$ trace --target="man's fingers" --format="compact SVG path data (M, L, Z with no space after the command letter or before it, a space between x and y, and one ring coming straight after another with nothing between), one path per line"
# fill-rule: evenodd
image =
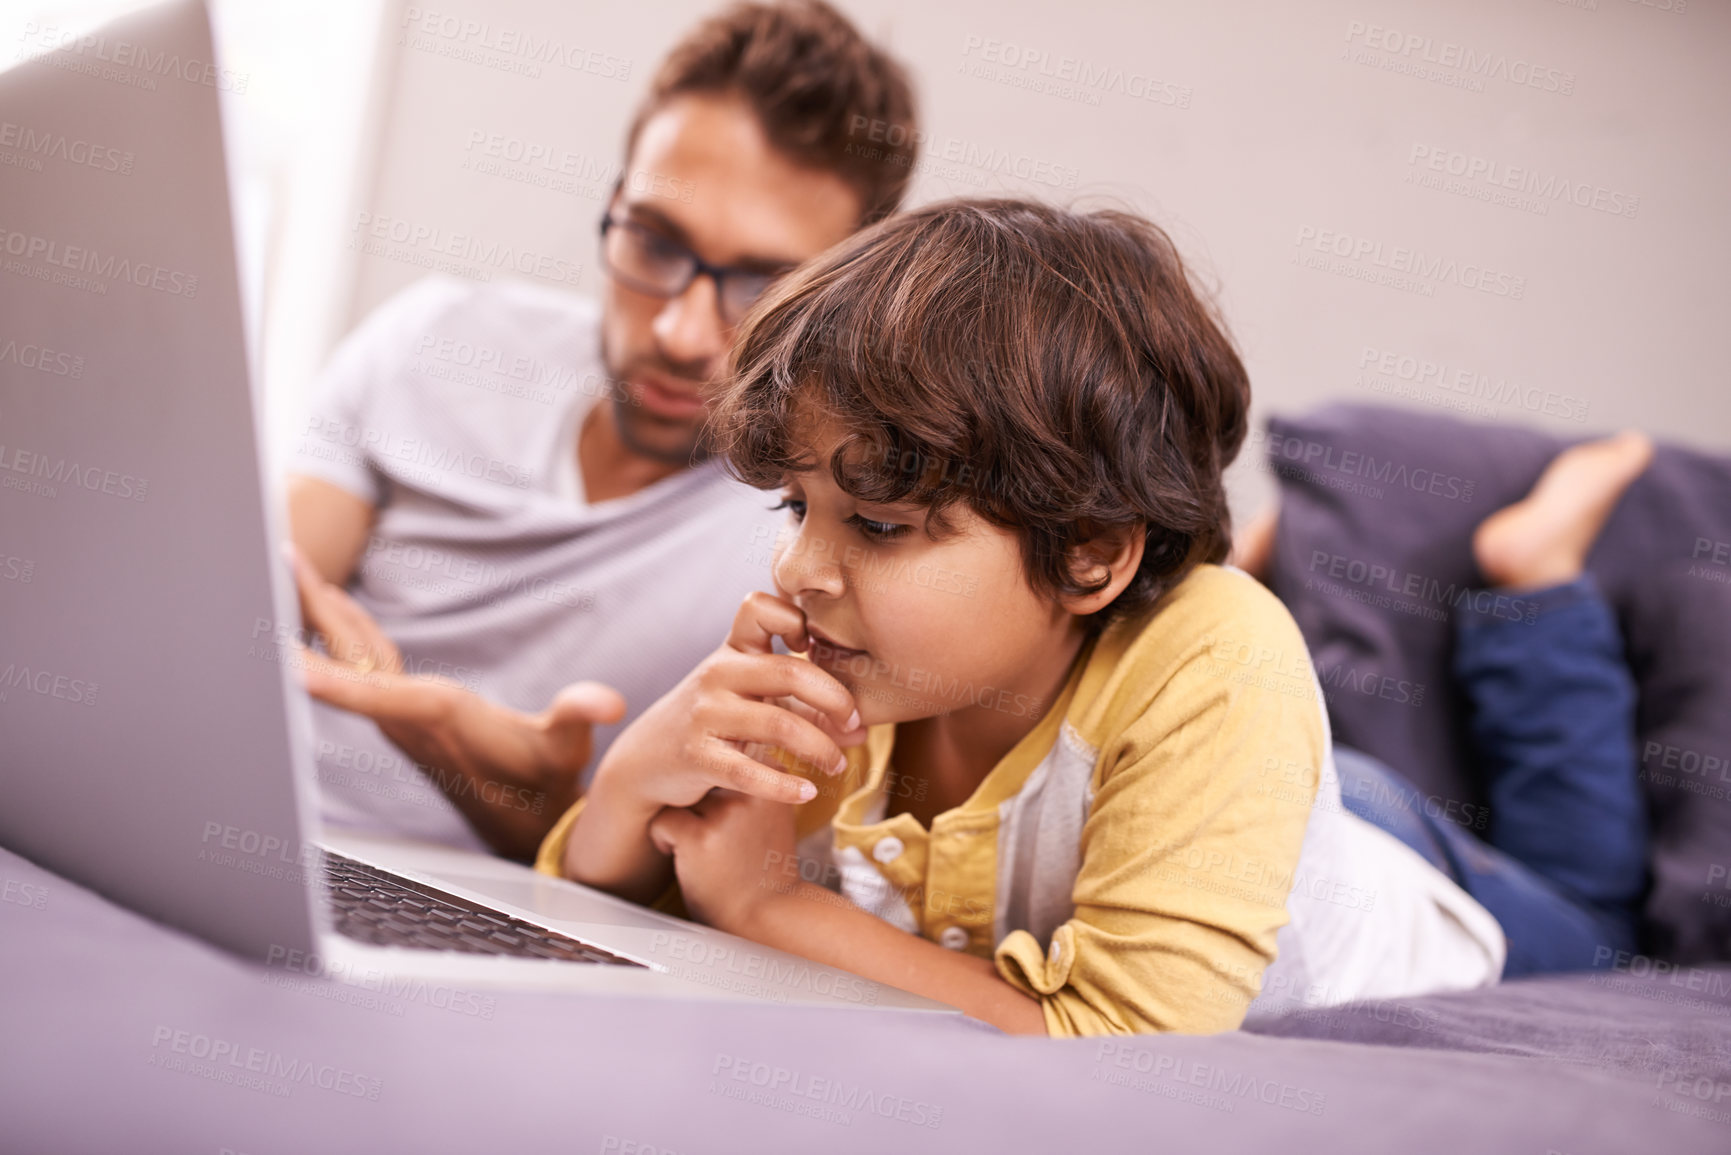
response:
M727 641L728 646L746 653L773 654L773 639L779 635L791 650L803 653L809 646L803 612L790 602L762 591L756 591L746 597L737 613Z
M315 631L322 632L321 623L325 613L322 596L325 583L324 579L291 542L284 542L283 555L289 563L294 578L303 621Z
M383 717L389 697L384 685L386 679L400 676L375 672L361 673L352 667L310 650L300 649L299 653L304 683L310 696L336 707L375 718Z
M547 709L532 719L532 724L541 738L543 756L551 758L575 775L589 762L592 747L592 727L597 724L608 724L620 721L626 712L626 701L616 690L596 682L581 682L562 688Z
M330 655L338 660L363 665L369 657L374 667L394 672L401 669L401 655L371 616L345 591L325 579L291 543L287 552L294 570L304 621L323 639Z
M375 619L345 591L332 586L339 611L342 615L350 643L359 657L371 655L378 667L394 672L402 671L401 653L378 625Z
M361 664L370 656L374 666L392 672L401 671L401 656L395 645L386 637L373 618L345 591L327 582L321 594L322 607L326 616L328 644L334 651L332 656L344 661Z
M383 722L420 722L444 709L444 696L449 690L437 683L386 672L360 672L352 667L303 648L298 652L302 663L303 680L310 695L333 706Z
M611 724L622 720L627 708L626 699L616 690L599 682L585 681L563 687L555 696L549 707L541 717L541 721L550 728L576 723Z

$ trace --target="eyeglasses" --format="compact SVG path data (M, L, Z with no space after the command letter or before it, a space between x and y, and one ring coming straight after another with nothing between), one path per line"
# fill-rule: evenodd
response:
M736 325L760 296L789 269L766 271L710 265L683 244L635 221L604 216L600 225L603 261L610 275L628 288L657 297L672 298L682 294L699 275L708 275L716 285L718 312L727 326Z

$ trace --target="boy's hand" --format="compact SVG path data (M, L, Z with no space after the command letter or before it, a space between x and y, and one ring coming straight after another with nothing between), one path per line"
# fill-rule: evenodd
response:
M803 613L791 603L759 591L745 598L726 642L618 736L598 768L594 791L606 787L630 799L638 810L693 807L715 786L778 803L799 803L815 796L815 785L747 752L779 748L797 759L832 774L846 767L842 746L862 742L865 734L851 695L834 677L807 661L772 652L773 638L782 637L791 649L803 651L808 645Z
M790 892L785 875L770 864L792 862L796 852L794 807L724 790L714 790L690 808L666 808L649 824L649 836L660 853L671 855L686 909L704 924L732 933L747 933L759 908Z

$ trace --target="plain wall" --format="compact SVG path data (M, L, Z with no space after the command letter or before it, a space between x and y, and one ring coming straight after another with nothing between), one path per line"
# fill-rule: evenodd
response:
M1731 4L1693 0L1435 0L1105 2L887 0L842 7L912 69L927 137L911 201L992 192L1131 205L1166 227L1218 297L1252 374L1258 417L1339 400L1384 401L1581 435L1631 425L1706 448L1731 449L1731 401L1718 360L1730 314ZM329 240L353 254L350 323L440 259L478 276L506 276L511 262L594 291L596 220L621 162L623 129L663 52L713 3L601 4L543 0L443 0L390 13L381 134L349 233ZM1234 476L1236 504L1259 504L1271 482L1242 462ZM497 47L553 40L579 68ZM404 244L363 236L371 228L423 239Z

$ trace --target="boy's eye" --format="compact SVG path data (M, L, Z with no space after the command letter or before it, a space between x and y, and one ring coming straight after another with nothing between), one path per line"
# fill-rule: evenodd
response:
M879 541L888 541L901 536L911 528L909 525L877 521L865 518L856 513L846 519L846 523L852 526L868 538ZM806 513L806 502L802 499L784 495L771 510L787 510L795 521L803 520Z
M848 522L869 538L877 540L891 540L904 534L910 527L902 524L880 522L864 518L856 513L848 518Z

